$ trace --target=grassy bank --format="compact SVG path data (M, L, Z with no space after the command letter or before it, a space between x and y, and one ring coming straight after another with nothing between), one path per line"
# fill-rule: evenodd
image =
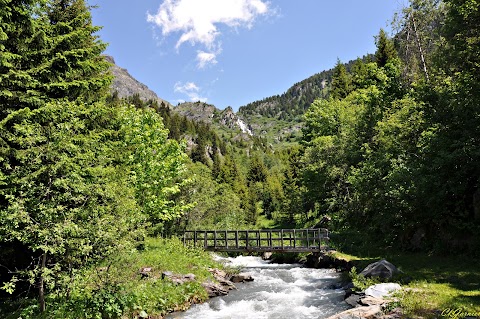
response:
M96 266L77 274L71 284L67 299L65 295L56 294L53 286L47 301L47 310L43 315L39 315L36 300L27 298L14 303L8 301L4 302L0 309L0 317L9 318L115 318L160 318L169 312L188 308L192 303L206 301L207 295L200 283L213 278L208 271L209 267L223 267L214 261L209 254L201 250L184 247L179 239L170 239L148 238L145 242L145 249L131 251L112 257ZM177 274L195 274L195 281L183 283L179 285L166 278L162 280L162 274L165 270ZM145 277L140 272L140 268L151 268Z
M400 252L392 248L386 249L381 249L357 233L337 233L332 236L332 246L339 251L335 253L335 257L351 261L360 270L369 263L382 259L386 259L398 267L403 273L398 279L404 287L408 288L401 295L399 305L403 307L408 316L422 318L463 318L468 314L480 317L480 260L469 256L437 256L425 253L418 253Z

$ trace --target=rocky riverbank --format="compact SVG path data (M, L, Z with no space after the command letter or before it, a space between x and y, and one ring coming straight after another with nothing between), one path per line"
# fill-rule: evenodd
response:
M208 268L209 272L213 275L215 281L209 280L202 283L202 285L205 289L209 297L210 298L214 297L227 295L230 290L236 289L234 283L238 283L249 282L254 280L252 276L246 273L230 274L222 270L214 268ZM176 284L183 284L187 282L196 281L196 278L194 274L179 275L168 271L162 272L162 279L167 279L171 281Z
M402 318L403 314L402 310L398 308L394 308L391 303L395 301L390 294L401 289L400 285L393 283L384 283L373 285L362 291L355 287L352 282L344 282L339 284L333 284L331 289L342 289L345 291L344 298L344 302L352 308L331 316L327 319L397 319ZM235 283L253 281L252 276L246 273L230 274L223 270L210 268L209 270L214 279L201 283L210 298L228 295L231 290L236 290ZM310 268L332 268L338 271L349 271L353 266L351 263L334 257L334 254L309 257L305 265ZM383 260L366 267L359 275L367 277L376 277L386 281L398 273L396 267L387 261ZM194 276L190 274L180 276L167 272L162 275L166 277L177 284L181 284L185 282L195 280Z
M353 282L345 283L341 288L345 290L345 302L353 308L332 316L326 319L398 319L403 318L403 309L391 306L396 300L390 296L393 293L402 289L400 285L395 283L382 283L370 286L363 291L356 291ZM343 271L350 271L354 265L351 262L335 257L333 253L314 256L314 254L308 257L306 266L316 268L334 268ZM399 273L399 270L392 264L384 259L367 266L359 275L368 278L374 277L382 281L387 281Z
M255 280L252 276L246 273L231 274L226 272L226 271L215 268L209 268L208 270L213 276L215 280L208 280L201 283L201 284L207 293L208 297L211 298L227 295L232 290L237 289L234 283L240 283L249 282ZM179 275L169 271L164 271L162 274L162 279L166 279L177 285L198 280L194 274ZM182 309L172 309L175 311L184 310L189 308L194 304L201 302L199 299L191 299L187 305L183 305ZM142 276L147 277L150 270L150 268L142 268L141 272Z
M365 291L354 291L354 286L352 282L345 282L332 288L345 290L345 302L353 308L327 318L328 319L392 319L403 318L403 312L401 308L393 307L390 306L395 300L389 297L390 293L401 289L400 285L392 283L385 283L380 286L367 288ZM336 269L343 272L351 270L355 265L350 261L336 257L334 250L324 254L314 254L308 255L304 265L309 268L325 268ZM382 260L369 265L359 274L367 278L372 277L378 278L382 281L387 281L399 273L399 270L392 264L385 260ZM273 255L275 262L283 262L282 257ZM288 257L286 262L292 262L292 257Z

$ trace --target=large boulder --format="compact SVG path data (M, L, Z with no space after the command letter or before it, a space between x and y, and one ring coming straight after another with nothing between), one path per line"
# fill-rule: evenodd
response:
M392 294L392 293L401 289L400 285L396 283L382 283L380 284L372 285L365 290L365 294L366 296L370 296L376 298L382 298L387 297Z
M380 260L380 261L370 264L359 274L365 277L378 277L382 279L391 279L392 277L400 272L394 265L386 260Z

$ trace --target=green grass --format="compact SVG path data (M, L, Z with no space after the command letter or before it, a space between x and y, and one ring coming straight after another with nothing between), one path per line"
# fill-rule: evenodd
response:
M12 313L4 318L91 318L134 318L142 314L146 314L151 318L160 318L169 312L187 309L191 304L205 301L208 297L201 283L207 280L214 280L207 268L222 268L223 266L212 260L210 254L198 249L186 248L179 239L146 238L145 249L140 251L136 250L125 252L104 260L102 263L84 271L76 276L70 285L69 297L50 292L47 298L47 311L42 315L38 314L37 302L33 299L22 300L21 304L13 302L4 306L0 313ZM197 280L182 284L176 284L166 278L162 280L162 274L166 270L180 275L193 274ZM143 267L151 268L147 278L142 278L139 270Z
M353 233L339 233L331 235L333 245L338 251L334 253L335 257L351 261L360 270L369 263L382 259L386 259L398 267L404 273L397 279L407 289L401 293L399 303L411 318L441 318L443 311L445 319L448 309L452 310L450 317L455 317L454 311L473 314L480 317L480 260L467 256L438 256L422 253L401 252L392 248L386 249L381 249L366 238Z

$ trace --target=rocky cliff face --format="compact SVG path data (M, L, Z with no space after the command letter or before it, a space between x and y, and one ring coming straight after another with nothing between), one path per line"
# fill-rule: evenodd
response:
M252 136L254 135L251 126L248 124L234 112L232 108L230 106L225 109L225 110L221 112L219 116L219 120L221 124L230 128L231 129L237 129L239 128L242 132L243 133Z
M191 120L204 122L212 125L215 114L219 111L213 105L201 102L187 102L176 105L178 106L173 107L173 110L181 115L186 117Z
M186 116L189 120L200 121L221 128L227 128L234 131L240 131L244 137L253 136L253 132L251 126L235 113L231 107L227 107L224 111L219 110L213 105L201 102L185 102L171 108L176 112L183 116Z
M156 100L160 105L162 102L166 105L170 105L170 103L158 97L156 93L151 90L144 84L140 82L131 76L127 70L122 68L115 64L114 58L110 56L105 56L106 60L112 64L110 70L114 77L113 82L111 88L112 93L116 91L121 99L122 98L139 94L140 98L145 101L150 100Z
M191 120L199 122L204 122L222 129L237 131L237 136L246 139L254 135L252 127L241 117L233 111L232 107L227 107L224 111L219 110L213 105L201 102L188 102L182 103L174 107L168 102L158 97L156 93L151 90L144 84L132 77L127 70L122 68L115 64L114 58L109 55L104 57L112 64L110 70L114 77L111 89L112 93L116 91L121 98L132 96L138 94L142 100L156 100L159 104L163 103L171 107L172 110Z

